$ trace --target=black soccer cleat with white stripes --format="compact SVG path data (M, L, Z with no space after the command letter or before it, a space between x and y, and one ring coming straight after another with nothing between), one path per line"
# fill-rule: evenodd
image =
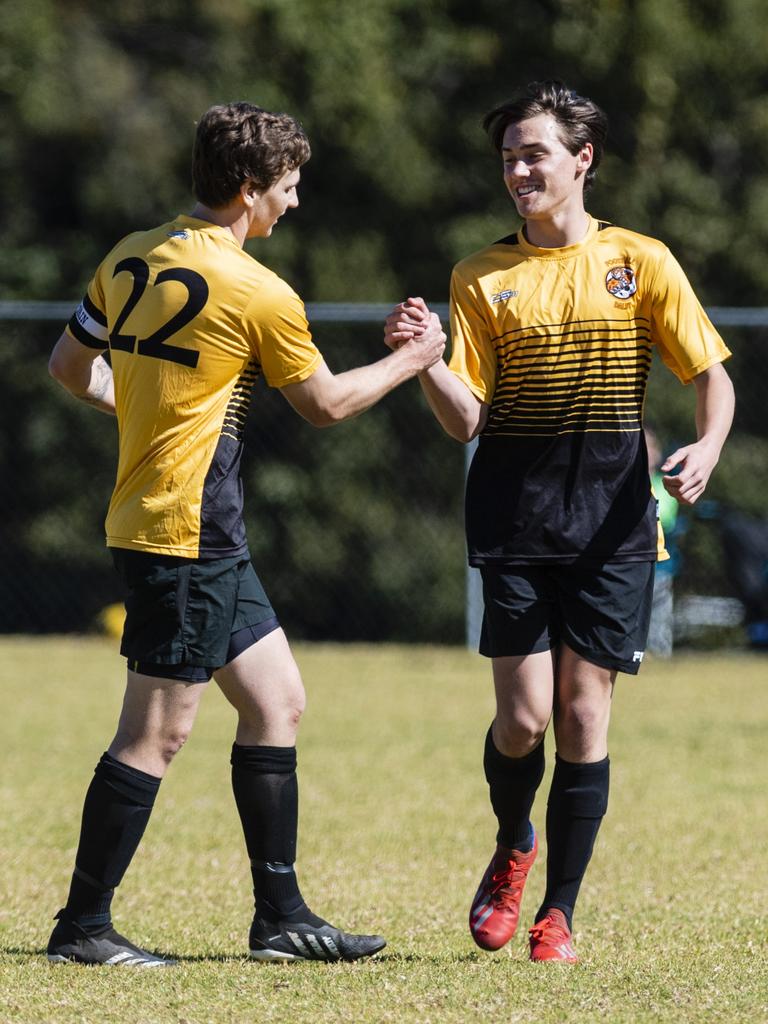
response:
M250 957L262 961L294 961L299 960L322 961L353 961L373 955L386 946L386 941L380 936L348 934L316 918L317 924L304 923L285 920L274 922L256 916L251 927L249 939Z
M162 957L139 948L115 931L111 924L96 932L88 932L66 917L60 912L57 916L59 920L50 938L47 949L47 960L56 963L76 963L80 964L148 968L167 967L176 965L176 960Z

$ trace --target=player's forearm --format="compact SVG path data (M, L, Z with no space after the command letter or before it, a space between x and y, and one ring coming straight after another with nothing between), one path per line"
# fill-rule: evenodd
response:
M396 387L415 376L421 368L420 363L413 359L411 351L401 349L374 363L337 374L329 382L329 392L323 405L319 421L315 421L316 426L328 426L356 417L374 405Z
M466 385L441 360L419 375L419 381L426 399L436 418L445 431L453 438L466 444L481 432L487 419L487 407L475 397Z
M680 448L669 456L662 465L664 487L680 504L693 505L705 491L710 476L718 461L722 447L729 431L733 417L734 399L733 387L727 374L719 364L696 377L694 381L697 393L696 410L697 442Z
M731 380L722 365L718 364L695 379L697 397L696 406L696 424L698 441L705 444L714 453L715 461L718 457L732 425L735 405L734 389Z
M107 414L115 415L114 381L111 368L100 354L95 359L82 362L68 361L52 358L49 367L52 376L74 397Z

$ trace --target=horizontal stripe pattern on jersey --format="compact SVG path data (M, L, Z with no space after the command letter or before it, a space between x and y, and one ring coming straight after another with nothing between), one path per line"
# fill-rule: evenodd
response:
M245 252L227 229L195 218L180 216L172 222L124 237L101 263L67 329L71 336L91 348L110 351L120 441L117 478L107 517L107 543L111 546L185 558L239 556L246 552L239 473L245 423L254 386L260 375L274 388L305 380L323 360L312 340L301 300L287 284Z
M555 250L532 247L521 230L458 263L451 282L452 370L489 409L487 422L474 456L467 483L466 520L470 564L534 564L545 562L647 561L666 556L651 488L642 425L643 405L654 349L683 383L731 355L699 303L679 265L661 242L591 219L583 242Z
M573 322L519 328L492 340L497 354L498 379L484 436L553 436L578 431L637 429L641 424L643 398L652 355L649 321L645 317L634 321L624 320Z

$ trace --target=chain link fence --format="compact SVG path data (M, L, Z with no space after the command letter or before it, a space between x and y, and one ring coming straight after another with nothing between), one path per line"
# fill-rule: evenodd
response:
M242 469L251 557L290 637L311 640L464 643L467 635L467 595L462 518L465 451L442 433L426 406L416 382L409 382L359 419L318 432L296 416L280 394L261 384L254 393ZM103 628L104 611L124 597L103 541L103 519L115 477L117 435L115 421L72 399L47 376L48 354L72 308L69 303L41 304L1 303L0 487L4 564L0 579L0 631L7 633L84 632ZM763 371L768 357L768 310L710 310L735 355L728 365L737 387L737 424L702 505L679 517L679 567L674 581L678 643L746 643L748 619L756 616L724 545L724 526L741 515L758 524L768 519L768 385ZM384 356L381 327L387 306L309 305L308 311L317 343L334 372ZM657 363L652 372L646 409L667 452L693 438L694 394ZM753 573L766 580L766 566L756 554Z

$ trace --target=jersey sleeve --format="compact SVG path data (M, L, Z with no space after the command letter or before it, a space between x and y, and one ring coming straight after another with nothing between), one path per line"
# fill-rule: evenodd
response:
M450 301L450 314L452 349L448 368L461 379L481 402L491 404L496 386L497 359L486 321L481 312L475 287L467 283L455 269L451 278Z
M88 347L101 351L108 349L109 345L109 333L103 293L99 285L99 275L98 270L87 290L86 294L74 312L65 329L67 334Z
M710 367L727 359L731 353L704 311L682 269L668 249L663 255L653 287L652 334L664 364L685 384Z
M268 386L279 388L289 384L301 382L311 376L322 362L322 356L311 336L303 303L297 294L284 282L278 278L275 282L261 288L246 310L249 340L255 357L260 365Z

